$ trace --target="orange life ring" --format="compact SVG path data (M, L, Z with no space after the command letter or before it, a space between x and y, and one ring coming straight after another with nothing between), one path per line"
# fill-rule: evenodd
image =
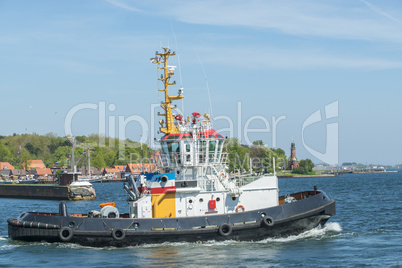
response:
M180 120L183 118L183 115L179 114L175 116L175 119L179 121Z
M245 212L245 210L244 206L240 205L236 207L236 213L243 212Z
M102 208L106 206L111 206L115 207L115 202L110 202L106 203L101 203L100 206Z

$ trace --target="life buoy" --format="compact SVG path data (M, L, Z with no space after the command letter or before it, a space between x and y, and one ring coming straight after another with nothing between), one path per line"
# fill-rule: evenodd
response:
M265 225L267 227L272 227L274 224L274 219L272 217L268 216L264 216L262 221L263 225Z
M110 206L115 207L115 202L109 202L105 203L101 203L100 206L102 208L106 206Z
M244 206L240 205L239 204L236 208L236 213L243 212L245 212L245 210Z
M179 114L175 116L175 119L179 121L182 120L183 116L184 115Z
M69 227L62 227L59 232L58 235L61 241L66 242L70 241L72 239L73 235L73 230Z
M193 112L192 115L195 117L193 118L198 118L202 115L201 114L197 112Z
M126 235L126 234L125 230L124 230L120 228L117 228L112 230L112 236L114 240L118 240L119 241L124 239Z
M228 224L224 223L225 224L220 225L218 231L221 236L229 236L232 232L232 226Z

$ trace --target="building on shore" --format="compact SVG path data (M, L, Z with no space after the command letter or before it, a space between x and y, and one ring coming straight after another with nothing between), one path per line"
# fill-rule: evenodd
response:
M15 169L14 166L13 166L8 162L0 162L0 170L13 170Z
M156 171L157 167L155 163L128 163L125 170L131 174L135 176L138 176L139 174L152 173Z
M290 159L288 164L288 168L289 170L293 170L293 168L295 168L299 167L299 163L296 156L296 151L295 144L293 141L291 144L291 154Z
M28 160L25 164L25 161L22 166L25 167L26 165L26 170L36 170L38 168L43 169L47 168L46 167L42 160Z

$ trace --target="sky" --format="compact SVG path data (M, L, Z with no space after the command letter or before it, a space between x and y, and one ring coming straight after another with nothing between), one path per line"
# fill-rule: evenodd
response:
M157 113L162 111L158 105L163 99L157 79L161 74L150 60L163 47L168 47L177 54L168 63L176 67L174 79L178 85L171 87L171 94L175 95L181 86L184 90L184 102L177 101L178 111L188 116L193 112L210 113L214 121L214 128L226 136L239 138L244 145L261 139L267 146L283 148L289 157L291 142L295 142L298 159L310 158L316 163L326 162L332 164L350 162L393 165L402 163L400 151L402 147L401 101L402 93L402 2L397 0L290 0L274 1L270 0L230 1L208 0L203 1L69 0L0 0L0 135L31 133L44 134L52 132L60 136L99 134L142 142L159 138Z

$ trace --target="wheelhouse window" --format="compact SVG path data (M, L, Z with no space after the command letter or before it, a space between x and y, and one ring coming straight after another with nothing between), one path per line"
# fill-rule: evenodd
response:
M162 148L163 154L168 154L169 153L167 143L165 142L162 143Z
M180 147L179 142L171 142L169 143L168 144L168 149L169 153L175 153L179 154L180 152Z
M210 162L214 162L215 158L215 153L216 145L217 141L209 141L209 160Z
M207 141L199 141L199 163L205 163L206 153L206 151Z

